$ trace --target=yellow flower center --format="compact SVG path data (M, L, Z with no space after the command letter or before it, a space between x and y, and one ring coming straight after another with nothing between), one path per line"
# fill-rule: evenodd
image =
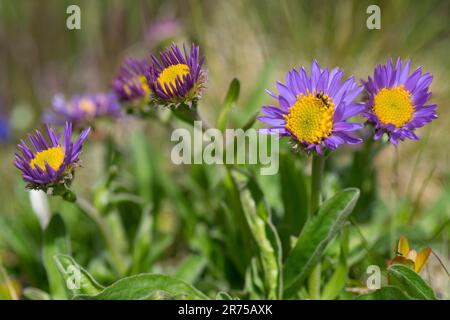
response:
M45 162L49 164L52 169L57 170L59 169L64 160L65 154L65 149L59 146L57 147L53 147L36 153L36 155L30 162L30 166L35 170L37 165L39 167L46 172Z
M138 80L141 84L141 86L145 93L149 93L150 89L148 85L147 79L146 79L145 75L140 75L138 78Z
M382 124L392 124L397 127L401 127L413 118L414 108L411 102L411 94L401 86L393 88L384 88L380 90L374 98L374 102L373 111L379 119Z
M182 81L184 76L190 73L190 69L188 65L184 64L175 64L177 65L172 65L164 69L160 74L157 80L161 85L163 89L166 94L172 93L171 85L175 86L176 88L176 80L178 76ZM170 92L167 92L167 90L165 86L167 84Z
M286 126L296 137L299 141L314 144L320 143L322 140L330 135L332 130L333 124L332 118L334 113L334 105L331 101L328 95L318 94L314 90L314 95L310 94L297 96L297 100L293 106L289 109L289 113L284 116L286 120Z
M94 103L89 99L83 98L79 103L79 108L88 115L92 115L91 116L95 115L96 111L96 107Z
M145 75L140 75L130 80L135 84L140 84L141 87L147 96L150 92L150 89L146 78ZM130 95L131 93L130 85L127 83L125 83L123 87L124 90L127 95Z

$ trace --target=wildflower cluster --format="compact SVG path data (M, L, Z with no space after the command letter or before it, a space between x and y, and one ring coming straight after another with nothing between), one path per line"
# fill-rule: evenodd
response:
M361 143L361 139L349 134L365 127L361 124L347 121L356 116L362 116L367 119L367 123L375 127L374 139L378 140L386 133L391 143L397 145L398 141L406 138L418 140L414 130L430 122L437 117L435 104L426 104L432 94L428 91L433 77L428 73L423 75L420 67L410 75L410 60L406 61L403 66L400 57L394 66L391 58L386 65L380 65L375 68L373 80L369 75L368 81L362 81L362 87L351 77L342 82L343 76L343 71L337 67L331 70L320 68L316 61L312 62L310 77L302 66L297 72L295 68L286 75L286 84L277 82L278 94L268 90L269 95L277 100L279 106L264 106L261 110L266 115L259 117L260 121L271 126L259 131L263 133L289 137L294 143L294 147L301 147L308 152L323 153L325 149L334 150L341 145ZM364 89L367 97L365 101L355 102Z
M148 59L141 60L131 59L126 60L113 82L114 90L121 100L134 106L139 105L163 106L168 107L177 107L181 104L192 106L200 97L205 88L207 77L206 71L203 68L204 56L200 56L199 47L193 44L188 52L184 45L182 52L178 46L174 44L170 48L166 48L158 57L153 55Z
M303 66L287 73L284 83L276 82L277 92L266 91L277 103L263 106L258 120L269 125L258 132L288 138L295 150L301 150L312 156L311 187L295 186L297 181L284 172L282 179L292 185L292 194L282 194L289 201L297 197L307 201L301 211L307 213L300 220L295 215L298 209L290 203L285 206L284 223L272 224L270 212L263 200L263 191L250 173L240 172L239 180L235 181L234 144L227 153L233 161L226 162L225 193L228 198L218 201L224 214L232 213L233 217L220 220L230 225L221 235L231 230L235 239L222 247L234 253L243 248L241 257L229 263L235 264L233 272L240 272L246 283L258 276L259 290L271 298L295 298L304 294L301 286L306 283L311 287L308 298L320 300L321 260L329 242L341 232L360 195L359 188L344 189L321 204L322 190L321 186L325 159L324 155L343 146L363 143L361 131L370 128L375 140L387 135L385 140L394 145L405 139L418 140L415 130L436 119L436 104L429 104L432 76L419 68L410 74L410 61L396 60L395 67L391 58L386 65L378 65L367 81L358 82L353 76L346 77L341 67L323 68L314 59L308 72ZM98 204L91 205L76 195L70 188L76 170L81 164L80 155L91 128L99 117L120 118L123 110L134 110L138 116L158 107L170 108L175 116L194 124L194 131L203 132L201 124L199 130L194 120L201 120L196 107L206 87L207 75L204 65L205 58L194 43L189 49L174 44L157 55L151 55L145 59L127 58L112 82L112 92L76 95L69 99L60 94L54 97L52 110L45 115L46 137L38 130L28 137L30 145L21 140L13 163L21 172L28 189L44 190L47 194L62 196L64 200L75 202L98 226L109 253L110 262L121 276L139 270L132 268L127 264L143 261L140 256L124 259L108 223L99 212L110 205ZM397 256L388 263L388 271L394 276L406 266L408 276L418 277L432 250L427 248L419 252L410 249L408 241L403 237L399 240ZM235 78L230 86L224 108L226 112L236 99L240 88L239 83ZM226 144L225 112L219 116L216 141ZM140 205L144 200L124 191L119 198ZM166 191L168 195L189 206L182 192ZM137 297L145 291L139 282L139 289L126 294L126 298ZM63 132L58 133L48 124L65 126ZM72 136L73 127L81 130L79 137L73 141ZM341 247L344 255L350 245L345 238ZM176 286L186 290L187 285L171 285L170 293ZM192 290L193 294L205 299L202 293ZM287 232L282 237L278 237L278 229ZM104 189L109 194L110 177ZM152 274L144 283L160 276ZM256 149L249 148L250 154L254 155ZM144 227L139 227L137 233L143 233ZM206 140L200 136L200 145ZM255 247L262 252L254 253ZM255 115L249 123L254 124ZM101 294L109 292L106 287ZM208 126L207 131L216 131ZM132 281L141 281L135 276ZM211 208L217 205L211 201ZM152 290L158 287L152 283ZM286 259L283 255L287 247Z

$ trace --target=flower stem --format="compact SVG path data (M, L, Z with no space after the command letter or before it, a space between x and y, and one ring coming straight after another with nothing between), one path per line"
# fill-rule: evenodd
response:
M311 185L310 208L309 213L310 217L316 212L319 207L320 203L321 190L322 180L325 158L319 155L314 155L312 161L312 168Z
M309 218L311 218L318 209L320 205L322 180L325 158L320 155L314 155L312 161L311 188L310 203ZM316 300L320 299L321 275L321 263L319 262L312 270L308 280L308 283L310 298Z
M76 202L79 208L91 219L92 219L97 226L105 243L106 247L110 254L113 265L119 275L124 275L126 271L126 266L122 257L115 242L114 237L108 225L106 220L100 214L96 208L84 198L78 196Z

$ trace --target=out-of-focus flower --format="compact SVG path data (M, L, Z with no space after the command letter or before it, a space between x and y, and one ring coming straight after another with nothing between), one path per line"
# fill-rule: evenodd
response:
M147 30L145 34L146 41L153 45L156 45L161 42L175 37L180 34L181 34L182 28L178 20L173 18L163 18L165 19L160 19L151 24Z
M1 115L0 116L0 143L4 143L8 141L10 134L10 130L9 121Z
M152 92L152 96L155 104L159 105L176 107L180 104L185 104L189 106L200 98L206 84L207 76L206 72L202 67L205 57L199 57L199 47L193 44L188 54L185 46L183 46L183 53L174 43L170 48L166 48L160 55L159 59L152 55L152 66L149 70L147 77Z
M61 134L56 134L52 128L47 125L47 132L49 140L48 142L41 133L37 129L35 135L28 134L28 137L34 149L29 148L23 140L18 145L21 155L16 152L14 165L22 172L23 179L28 183L27 188L32 189L39 189L47 191L49 187L56 187L59 185L65 185L71 182L74 170L78 165L83 143L89 133L90 128L85 129L80 135L74 144L72 141L72 123L66 122L61 144Z
M121 115L120 105L116 96L113 92L108 93L88 94L81 95L77 95L68 100L61 94L55 95L53 99L53 107L52 111L44 115L44 122L58 125L62 125L66 122L70 122L79 127L84 127L92 123L96 119L100 117L111 117L115 118Z
M4 114L3 107L2 99L0 99L0 143L4 143L8 141L10 136L10 126L9 121L6 115Z
M410 250L409 242L408 242L407 238L401 235L398 243L397 250L397 256L393 259L389 261L389 265L396 264L403 264L409 266L415 270L418 274L423 268L427 261L431 252L431 248L428 247L418 252L415 250Z
M303 66L298 72L295 68L286 75L286 85L277 81L278 95L270 91L266 90L272 97L278 100L279 106L262 106L262 112L266 115L258 117L259 120L272 126L259 131L263 133L290 137L295 143L295 147L300 147L309 152L314 151L321 155L325 149L334 150L343 144L353 144L361 142L361 139L352 136L348 133L362 128L363 124L346 122L348 119L361 113L364 107L362 103L353 102L360 93L363 87L357 85L353 76L341 83L343 76L343 71L337 67L331 70L320 68L317 61L313 61L311 68L311 76L309 77Z
M366 105L366 109L363 115L375 126L375 139L380 139L384 133L388 134L389 140L392 144L397 145L398 141L407 138L415 140L419 139L414 132L415 129L421 127L437 118L436 109L437 105L433 104L425 105L431 96L429 89L433 76L429 73L423 74L420 66L410 75L410 60L406 60L402 65L402 60L398 57L395 67L391 58L386 65L378 65L375 69L373 79L369 76L367 82L363 81L368 97Z
M120 101L132 104L144 104L148 102L151 94L149 86L147 82L146 75L149 72L150 64L147 59L139 60L132 58L127 58L123 64L117 75L113 81L113 88L120 100Z

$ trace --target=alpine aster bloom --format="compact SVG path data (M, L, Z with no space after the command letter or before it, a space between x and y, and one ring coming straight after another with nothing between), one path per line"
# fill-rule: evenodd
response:
M353 144L360 143L361 139L352 136L348 133L362 128L363 124L346 122L348 119L361 113L364 107L362 103L357 103L353 100L362 92L362 86L358 86L353 76L341 83L343 76L343 71L337 67L330 71L320 68L317 61L313 61L311 68L311 75L310 77L302 66L298 72L295 68L286 75L286 85L277 81L278 95L268 90L269 95L278 100L279 106L262 106L262 112L266 114L257 118L272 127L260 129L260 133L277 134L281 137L285 136L289 137L295 142L295 146L301 147L309 152L314 151L321 155L325 149L334 150L343 144Z
M131 58L125 59L125 61L116 77L113 81L113 89L121 101L133 104L144 104L149 101L151 92L145 75L149 72L150 64L147 59L139 60Z
M391 58L386 65L378 65L375 69L373 79L369 76L367 82L363 81L364 86L368 97L366 105L366 109L363 114L375 128L375 139L380 139L384 133L388 134L389 140L392 144L397 145L398 141L407 138L415 140L419 139L414 132L415 129L421 127L437 118L436 109L436 104L426 104L430 97L429 87L432 81L432 75L428 73L422 75L422 70L420 66L410 75L410 60L406 60L403 65L401 58L397 58L395 67Z
M44 115L44 122L60 125L64 124L66 122L70 122L77 126L84 126L90 123L95 119L101 117L111 117L115 118L121 116L120 106L117 97L114 93L110 92L110 93L86 94L73 96L70 100L66 100L64 96L60 94L55 95L53 99L53 111Z
M29 140L34 149L29 148L26 143L22 140L18 147L21 152L21 156L16 152L14 165L21 170L23 179L28 183L27 188L32 189L41 189L45 191L50 187L56 187L59 185L70 183L73 176L73 171L78 164L83 142L86 138L91 128L85 129L80 135L74 144L72 141L72 123L66 122L64 130L63 137L61 143L61 134L56 134L52 128L47 125L47 131L49 142L37 129L35 135L28 135Z
M204 90L207 77L206 71L202 67L205 57L199 57L199 46L192 45L189 54L183 45L183 53L174 43L170 48L166 48L160 55L159 59L152 55L152 66L149 70L147 77L156 104L167 106L177 106L182 103L191 106L193 102L199 99L203 90Z

